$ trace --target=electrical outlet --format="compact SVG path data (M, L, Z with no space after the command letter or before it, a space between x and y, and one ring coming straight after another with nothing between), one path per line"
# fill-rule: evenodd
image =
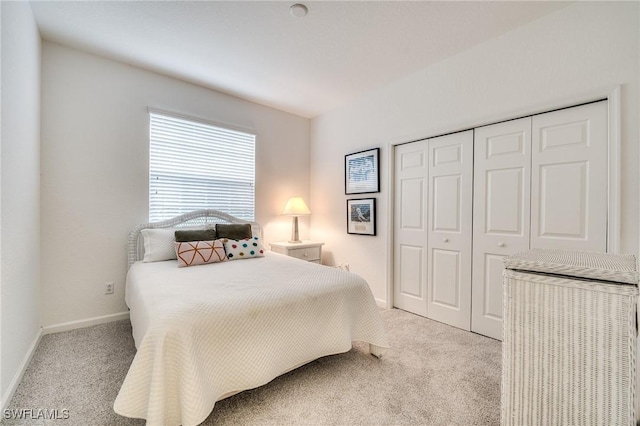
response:
M105 283L105 289L104 294L106 295L113 294L114 292L114 282L109 282Z

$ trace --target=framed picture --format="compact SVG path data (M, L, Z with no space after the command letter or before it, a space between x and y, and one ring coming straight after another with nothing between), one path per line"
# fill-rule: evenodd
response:
M375 203L376 199L372 198L365 199L347 199L347 230L348 234L370 235L375 237L376 233Z
M379 148L372 149L351 154L345 155L345 194L374 193L379 191L380 182L379 169Z

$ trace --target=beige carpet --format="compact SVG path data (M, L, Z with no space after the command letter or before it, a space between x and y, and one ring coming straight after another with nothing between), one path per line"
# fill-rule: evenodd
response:
M276 379L262 387L242 393L217 403L204 425L376 425L499 425L500 404L501 343L402 311L395 310L381 311L392 347L381 361L369 355L367 345L356 343L350 352L320 359ZM44 336L24 377L8 409L69 409L69 420L3 420L4 425L143 425L144 421L124 418L112 412L112 404L135 353L129 321L121 321L83 329Z

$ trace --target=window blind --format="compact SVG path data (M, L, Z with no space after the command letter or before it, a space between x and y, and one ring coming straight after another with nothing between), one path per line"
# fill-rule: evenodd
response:
M198 209L210 208L219 210L245 220L253 221L255 213L255 135L182 118L150 111L149 202L149 222L165 220Z

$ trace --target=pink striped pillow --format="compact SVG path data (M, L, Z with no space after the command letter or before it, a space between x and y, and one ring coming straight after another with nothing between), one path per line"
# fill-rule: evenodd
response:
M175 242L175 249L178 261L178 266L182 267L221 262L228 260L226 256L222 240L215 240L211 241Z

